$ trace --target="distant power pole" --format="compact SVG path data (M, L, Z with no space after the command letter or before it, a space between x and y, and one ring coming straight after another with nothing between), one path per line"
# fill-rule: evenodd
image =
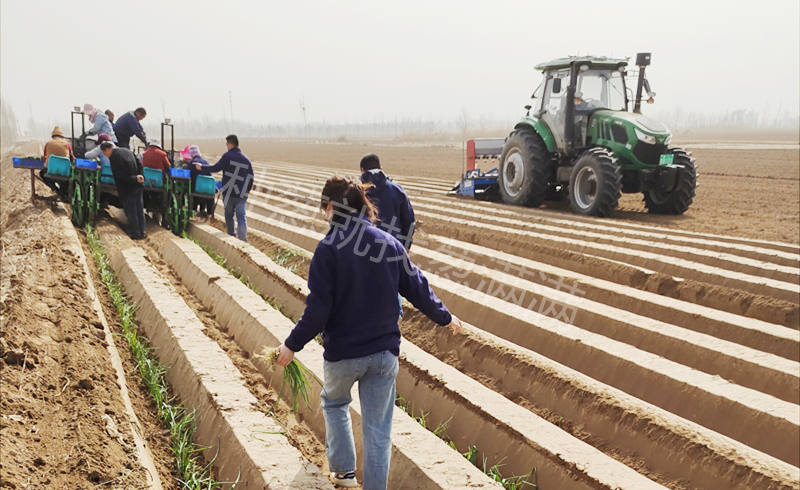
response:
M232 128L233 124L233 119L232 98L232 91L229 90L229 101L230 119L231 129L234 129Z
M307 113L307 108L304 101L304 97L302 98L301 98L299 102L300 108L303 114L304 128L304 138L308 137Z

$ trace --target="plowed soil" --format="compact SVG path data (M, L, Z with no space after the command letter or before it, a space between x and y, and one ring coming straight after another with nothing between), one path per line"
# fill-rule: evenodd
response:
M692 148L691 142L685 146L692 152L697 162L700 182L695 200L687 213L681 216L658 216L645 213L641 194L624 194L615 218L630 222L652 224L671 228L793 243L800 243L800 150L774 149L753 150ZM346 143L325 143L313 144L264 140L242 140L242 150L253 160L285 161L321 167L351 169L352 174L357 174L360 158L368 152L379 153L383 166L390 175L442 179L455 183L461 176L464 158L460 143L449 143L421 145ZM197 143L211 156L224 152L224 144L208 140ZM571 214L568 204L551 202L544 207L567 215Z
M244 140L241 147L255 163L256 191L248 201L252 245L277 259L288 245L306 251L279 263L307 278L309 239L328 228L315 208L322 182L333 172L357 175L360 156L374 151L381 156L386 171L405 187L418 212L420 230L413 250L438 292L474 330L458 341L442 343L435 328L417 312L409 311L400 324L406 339L503 396L670 489L705 487L718 475L732 488L800 488L797 452L781 438L800 427L795 393L800 381L789 369L797 366L797 356L786 347L800 346L800 236L800 152L796 149L715 149L699 144L695 152L701 175L695 203L683 217L647 215L638 195L624 196L614 219L595 220L574 216L564 203L551 203L538 210L458 199L445 193L462 172L463 154L459 144L325 144ZM54 212L45 204L29 204L26 172L9 170L6 161L2 178L3 267L2 401L0 483L19 488L32 484L73 488L112 480L127 488L142 484L128 435L109 437L100 417L107 413L121 430L123 411L102 339L92 331L93 312L81 297L83 275L71 254L63 250ZM266 407L275 399L259 373L211 312L160 255L159 231L151 227L149 239L138 243L203 322L205 334L217 342L245 376L248 388ZM561 307L585 304L586 292L569 288L562 278L579 274L591 288L592 309L566 321L554 313L537 317L503 291L517 283L536 290L536 282L550 284L564 297ZM145 426L165 484L170 479L164 440L139 383L130 382L134 404ZM316 465L326 464L320 442L299 423L290 419L290 440ZM723 366L667 355L667 334L690 349L705 348L709 359L724 353L734 361ZM791 396L772 397L769 379L750 381L747 389L728 378L744 379L780 366ZM537 393L519 367L540 362ZM224 151L220 141L195 141L210 159ZM541 388L556 382L578 389L549 397ZM594 319L610 305L623 311L609 322ZM646 291L659 312L640 308L637 302ZM498 293L473 283L490 279ZM759 440L765 434L774 435L780 446ZM759 424L778 420L783 431ZM127 374L136 372L124 354ZM292 419L283 405L278 415ZM685 465L688 453L698 464ZM528 342L525 336L551 342Z
M28 172L11 169L10 158L2 160L2 291L0 355L0 484L4 488L93 488L101 484L129 488L140 488L148 481L138 461L127 415L106 346L102 324L87 297L83 271L74 252L67 247L65 235L57 217L63 213L60 208L51 208L49 198L31 205ZM169 452L152 413L147 406L147 394L135 381L127 386L145 433L154 435L147 440L154 453L168 456ZM166 488L175 488L167 458L167 465L160 465L161 478ZM53 193L37 181L37 194L49 196ZM129 356L122 355L127 371L134 372ZM115 318L105 311L110 323Z

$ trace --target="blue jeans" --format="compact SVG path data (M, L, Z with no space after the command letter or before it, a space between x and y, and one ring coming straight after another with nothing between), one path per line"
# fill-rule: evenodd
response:
M326 426L326 451L331 472L344 473L356 470L356 453L349 410L352 386L357 380L361 407L364 455L363 490L386 489L391 455L391 429L395 398L395 381L398 371L398 358L388 350L363 357L324 363L324 382L321 398Z
M246 242L247 230L245 212L246 198L242 199L237 197L229 196L228 200L224 203L225 210L224 211L227 233L232 236L236 236L241 240ZM236 216L236 232L234 235L234 213Z

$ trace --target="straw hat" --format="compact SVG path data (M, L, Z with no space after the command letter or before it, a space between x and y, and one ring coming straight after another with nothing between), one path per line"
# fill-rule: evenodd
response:
M152 138L148 140L148 146L153 146L163 149L161 143L159 139L155 138Z
M64 135L62 129L61 130L60 126L55 126L51 133L52 138L53 137L55 136L64 137Z

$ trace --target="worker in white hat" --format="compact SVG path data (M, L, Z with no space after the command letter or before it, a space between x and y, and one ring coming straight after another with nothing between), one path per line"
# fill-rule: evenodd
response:
M162 171L162 175L168 175L171 165L165 151L163 151L161 143L158 139L152 138L148 140L148 147L142 156L142 163L144 167L160 170Z

